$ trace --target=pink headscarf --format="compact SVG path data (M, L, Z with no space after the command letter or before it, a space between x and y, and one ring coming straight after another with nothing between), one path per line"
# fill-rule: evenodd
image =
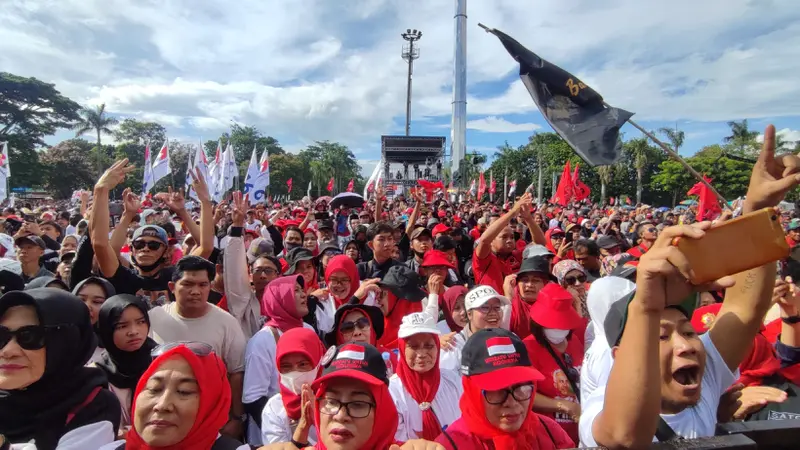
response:
M283 332L293 328L303 327L302 316L298 313L295 298L295 285L299 284L303 287L303 278L300 274L278 278L268 284L265 289L263 294L262 301L265 307L265 312L269 320L265 325L276 328Z

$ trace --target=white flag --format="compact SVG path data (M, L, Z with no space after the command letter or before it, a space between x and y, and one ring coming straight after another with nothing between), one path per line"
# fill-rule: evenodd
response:
M10 162L8 152L8 142L3 142L2 152L0 155L0 174L4 175L7 179L11 177L10 166Z
M153 186L160 180L170 174L170 161L168 147L168 141L166 139L152 164Z
M310 180L308 185L307 192L307 197L311 198L311 195L312 183Z
M218 169L219 174L219 179L216 192L218 199L217 201L221 201L227 191L234 187L234 179L237 175L238 170L237 169L232 147L229 143L225 151L224 151L221 163Z
M8 178L5 174L1 173L0 174L0 202L4 201L7 197L7 188L6 190L7 182L7 178ZM12 203L8 206L13 207L13 197L11 202Z
M516 180L512 180L509 184L509 188L508 197L511 198L514 194L516 191Z
M367 199L369 192L373 190L379 181L380 177L380 173L383 165L381 160L375 167L365 186L364 193L364 198Z
M221 141L218 141L218 145L216 149L214 160L208 165L208 176L206 180L209 187L210 193L212 196L213 200L218 202L222 199L218 197L217 189L222 171L222 156Z
M143 175L142 190L142 196L147 195L152 188L154 184L153 179L153 174L151 162L152 162L150 151L149 140L146 145L144 157Z
M263 152L259 161L259 169L263 180L265 190L269 186L270 182L270 178L269 157L268 150L265 148Z
M209 190L209 194L213 195L215 186L211 184L208 174L208 163L202 143L200 145L195 151L194 157L189 156L190 168L195 168L199 170L207 184ZM199 199L194 191L187 187L187 191L192 198L199 201ZM191 184L192 182L191 176L187 173L187 183Z
M254 145L244 185L244 193L249 195L249 204L253 205L265 200L265 191L268 184L269 175L268 168L268 160L263 160L267 155L266 149L261 157L264 162L260 163L257 159L257 150Z

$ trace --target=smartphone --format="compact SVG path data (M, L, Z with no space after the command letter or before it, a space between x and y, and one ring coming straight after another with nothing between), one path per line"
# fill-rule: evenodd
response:
M694 284L701 284L710 282L725 276L732 275L789 257L790 250L785 238L785 233L780 222L780 216L771 208L765 208L723 223L706 231L705 235L699 239L681 237L673 239L672 245L678 247L687 258L694 272L694 276L689 280Z

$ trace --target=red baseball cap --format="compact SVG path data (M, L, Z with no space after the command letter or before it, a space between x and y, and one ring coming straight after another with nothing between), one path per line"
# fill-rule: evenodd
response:
M722 303L716 303L714 304L705 306L695 309L691 318L691 323L697 333L702 334L708 331L713 324L722 306Z
M438 218L445 218L446 216L446 211L442 210L439 210L437 213Z
M548 283L538 294L536 300L531 307L530 312L530 319L545 328L564 330L572 330L581 327L584 321L576 311L573 306L573 297L566 289L555 283Z
M438 250L430 250L425 253L421 267L445 266L451 269L455 269L455 267L452 263L448 258L448 256L445 252Z
M450 232L451 228L445 224L439 223L432 229L432 235L435 236L439 234L446 234Z

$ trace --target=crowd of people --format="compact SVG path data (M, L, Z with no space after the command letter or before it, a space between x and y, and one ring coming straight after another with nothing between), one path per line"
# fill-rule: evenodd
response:
M529 192L506 204L472 201L452 202L439 193L418 190L409 197L386 198L380 185L363 205L336 208L307 198L282 204L250 204L248 195L234 191L226 202L212 203L203 174L192 172L192 197L171 190L142 198L126 188L119 203L109 200L134 167L125 159L114 163L76 205L48 202L5 208L0 230L0 449L112 450L165 449L217 450L268 449L406 450L561 449L577 447L646 448L651 442L713 436L718 422L800 419L800 289L800 222L793 211L779 211L791 252L790 257L701 285L691 284L692 263L673 242L676 238L699 239L734 215L727 211L713 221L698 221L692 209L534 202ZM777 207L789 190L800 184L800 157L774 155L774 128L769 126L740 214Z

